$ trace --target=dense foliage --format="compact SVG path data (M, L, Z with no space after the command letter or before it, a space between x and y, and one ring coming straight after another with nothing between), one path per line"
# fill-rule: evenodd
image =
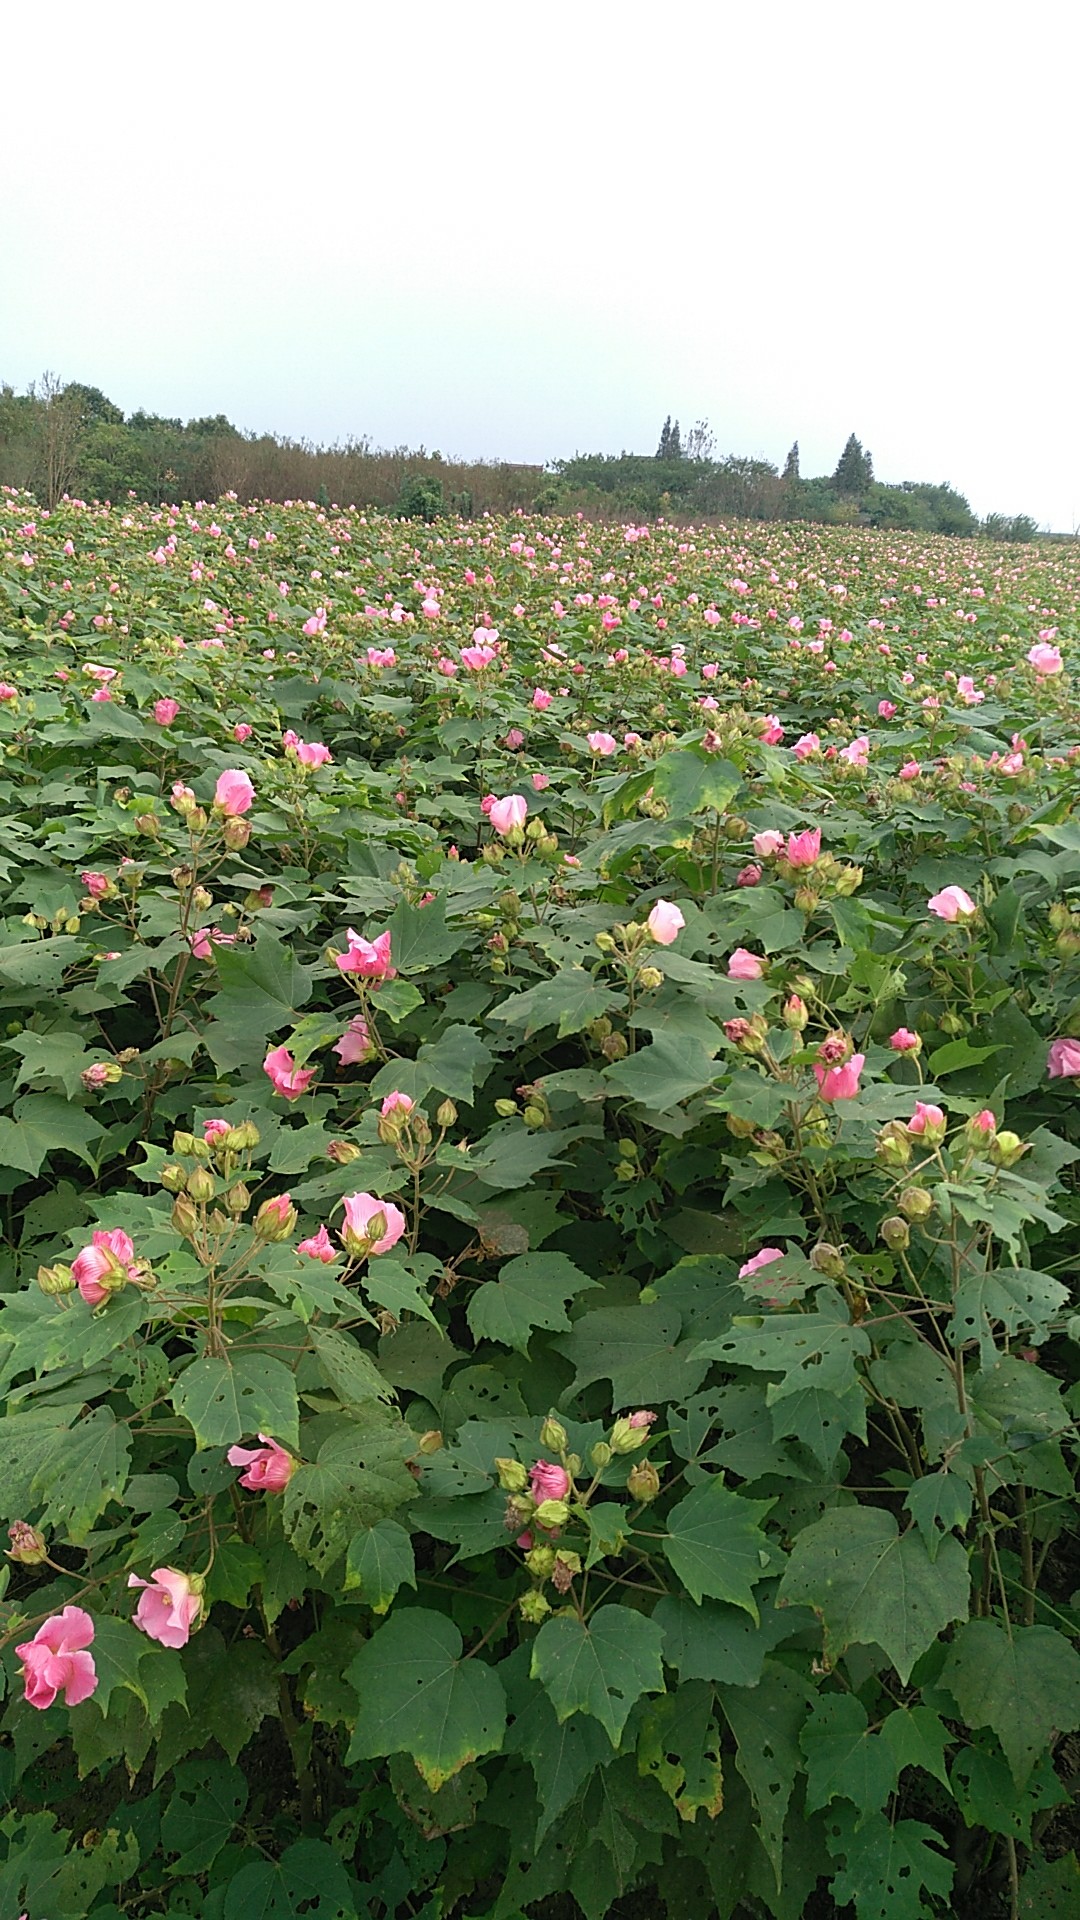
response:
M1078 1910L1070 1809L1080 1725L1075 1484L1079 1367L1071 1283L1080 1232L1080 828L1071 650L1080 592L1073 552L791 526L706 532L527 518L407 524L313 505L39 509L0 494L1 1039L0 1506L10 1545L0 1587L0 1914L47 1920L195 1914L215 1919L633 1914L882 1920Z

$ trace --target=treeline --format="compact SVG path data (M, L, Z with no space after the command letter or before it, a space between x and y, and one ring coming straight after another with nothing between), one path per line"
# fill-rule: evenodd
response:
M698 422L683 441L678 421L665 420L656 454L578 455L543 466L498 461L458 462L424 449L378 449L362 438L328 448L271 434L244 434L222 414L183 421L139 410L126 416L100 389L47 374L24 394L0 384L0 484L28 488L48 506L65 494L115 502L131 495L151 503L215 498L232 491L241 499L302 499L370 507L416 519L513 511L582 512L592 518L706 520L720 518L799 520L1025 541L1036 537L1037 525L1029 516L991 515L980 524L963 495L947 484L907 482L895 486L875 480L870 453L851 435L831 476L802 477L797 442L781 470L768 461L735 454L717 457L708 423Z

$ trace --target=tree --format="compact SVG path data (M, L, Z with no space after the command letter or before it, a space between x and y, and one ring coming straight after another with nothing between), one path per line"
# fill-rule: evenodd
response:
M46 506L51 510L72 484L77 468L84 432L84 423L79 389L64 386L57 374L46 371L39 383L32 384L29 395L40 407L39 422L40 480Z
M712 460L715 446L715 438L706 419L698 419L688 435L684 457L691 460L704 462ZM678 422L674 433L678 436Z
M673 425L670 414L665 420L655 458L662 460L679 459L683 457L679 423L677 418Z
M787 483L797 482L800 478L799 461L799 445L797 439L787 454L782 474L783 481Z
M857 498L866 493L873 481L872 459L869 451L864 449L855 435L850 434L833 477L833 484L836 490L843 495Z

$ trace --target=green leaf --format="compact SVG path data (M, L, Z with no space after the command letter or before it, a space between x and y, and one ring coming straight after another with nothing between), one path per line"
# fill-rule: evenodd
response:
M941 1684L952 1693L969 1727L990 1727L997 1735L1019 1788L1023 1786L1052 1735L1080 1728L1080 1656L1062 1634L1048 1626L1014 1627L1011 1634L993 1620L970 1620L955 1637L941 1673Z
M968 1556L954 1536L946 1537L932 1561L919 1534L913 1530L901 1535L893 1515L881 1509L867 1506L830 1510L798 1534L780 1586L780 1599L807 1602L823 1621L825 1657L833 1665L849 1644L880 1645L906 1685L916 1659L950 1623L967 1618L969 1599Z
M784 1640L799 1632L804 1623L812 1622L812 1614L798 1607L777 1612L770 1605L762 1610L760 1624L752 1624L744 1613L731 1606L705 1601L698 1606L682 1597L666 1596L659 1600L652 1617L664 1632L664 1661L678 1671L683 1681L698 1679L738 1686L756 1686L760 1680L767 1655Z
M42 1519L55 1527L65 1523L68 1537L74 1545L83 1545L110 1500L119 1498L126 1481L132 1442L128 1427L117 1422L110 1408L99 1406L75 1423L39 1469L34 1480L34 1492L42 1502Z
M482 1284L471 1297L466 1315L474 1336L527 1352L531 1334L537 1327L561 1332L571 1327L564 1303L598 1284L578 1268L566 1255L555 1252L526 1253L504 1264L496 1280Z
M531 1675L544 1685L560 1722L579 1711L592 1715L605 1729L613 1747L618 1747L630 1709L642 1694L664 1692L661 1661L662 1633L656 1623L626 1606L605 1605L590 1616L587 1624L575 1617L560 1614L544 1621L532 1647Z
M191 1423L199 1449L236 1444L244 1437L263 1432L296 1448L299 1438L297 1390L295 1376L283 1362L269 1355L236 1349L228 1357L204 1356L183 1370L172 1393L175 1410Z
M323 1376L345 1406L356 1406L373 1399L389 1401L394 1399L394 1389L381 1373L373 1357L346 1333L335 1329L312 1326L309 1330L316 1358Z
M954 1737L937 1714L928 1707L918 1705L905 1708L897 1708L886 1717L881 1728L881 1736L891 1748L898 1772L909 1766L920 1766L947 1787L948 1783L944 1754Z
M247 1781L239 1768L214 1758L200 1758L180 1764L174 1773L174 1793L161 1819L161 1845L168 1858L167 1869L172 1875L204 1872L210 1867L244 1813L248 1797Z
M798 1740L811 1696L809 1688L800 1675L770 1660L757 1687L720 1689L722 1708L737 1742L736 1764L751 1793L758 1816L758 1829L761 1843L772 1866L777 1888L781 1885L783 1830L789 1801L802 1761Z
M604 1078L614 1093L625 1095L651 1111L661 1114L669 1112L685 1100L713 1085L721 1072L700 1039L690 1035L660 1033L649 1045L604 1070Z
M724 813L742 785L742 776L732 764L713 755L688 749L680 749L665 754L655 765L653 783L657 796L667 801L672 815L680 817L708 810Z
M956 1347L977 1340L982 1367L991 1369L998 1357L993 1325L997 1321L1011 1335L1025 1329L1045 1336L1052 1319L1070 1297L1068 1287L1050 1276L1019 1267L1005 1267L981 1274L967 1272L956 1293L954 1315L946 1330L946 1339Z
M494 1063L494 1055L471 1027L455 1025L446 1029L437 1041L424 1043L418 1051L417 1062L433 1088L461 1105L470 1105L474 1102L477 1090L486 1079Z
M0 1118L0 1163L31 1175L37 1175L46 1159L57 1151L68 1151L92 1168L96 1166L95 1156L89 1151L90 1143L101 1138L105 1129L80 1107L54 1094L40 1093L23 1096L13 1107L14 1119Z
M36 1081L60 1080L68 1098L72 1099L80 1092L80 1075L93 1057L86 1051L81 1037L73 1032L56 1030L46 1033L27 1030L3 1042L4 1047L19 1054L21 1061L15 1085L31 1084Z
M298 1553L323 1574L346 1552L354 1533L389 1516L417 1494L417 1485L405 1462L416 1450L417 1437L398 1416L374 1402L365 1402L345 1430L338 1431L322 1443L315 1463L302 1463L292 1475L283 1495L283 1520L287 1536Z
M681 1819L692 1823L701 1809L714 1819L723 1807L723 1775L720 1734L714 1715L713 1689L702 1683L690 1683L649 1703L643 1714L638 1742L638 1771L644 1777L652 1777L673 1802Z
M975 1046L964 1036L945 1043L929 1055L927 1066L932 1079L963 1068L978 1065L1003 1048L1001 1043L988 1046Z
M1033 1815L1048 1812L1070 1798L1068 1790L1056 1774L1051 1751L1043 1750L1020 1796L1008 1763L994 1741L992 1747L970 1746L956 1756L948 1784L967 1825L1010 1836L1030 1847Z
M356 1908L350 1878L334 1850L323 1841L300 1839L285 1849L279 1860L258 1861L241 1867L227 1882L220 1920L355 1920Z
M943 1470L936 1473L923 1475L909 1487L904 1503L919 1529L931 1560L935 1560L941 1540L955 1528L963 1528L970 1518L973 1502L972 1486L958 1474Z
M611 1744L601 1725L588 1714L575 1714L559 1722L547 1692L528 1677L528 1649L522 1648L499 1668L505 1678L511 1715L505 1742L506 1750L526 1758L534 1775L540 1812L536 1828L536 1845L576 1796L585 1779L611 1759Z
M772 1555L760 1523L776 1503L774 1499L755 1501L728 1489L717 1475L698 1483L668 1514L668 1532L662 1544L669 1563L697 1603L706 1595L744 1609L759 1625L759 1613L752 1589L770 1567Z
M216 1065L225 1072L239 1067L260 1068L272 1035L295 1023L310 993L314 976L269 929L264 929L254 946L216 947L215 957L220 987L205 1007L212 1021L205 1034L206 1047Z
M839 1795L853 1802L863 1819L881 1808L897 1784L898 1766L891 1746L878 1734L870 1733L867 1712L855 1695L825 1694L817 1698L811 1717L802 1730L800 1742L807 1764L806 1810L813 1813Z
M951 1889L954 1871L953 1862L939 1851L944 1843L935 1829L905 1818L893 1823L879 1813L857 1827L853 1816L836 1815L830 1825L830 1851L844 1853L844 1868L834 1876L830 1888L839 1906L851 1902L860 1920L926 1920L928 1910L923 1899L923 1889L939 1899L945 1899Z
M570 1332L551 1343L575 1368L573 1391L576 1395L598 1378L612 1381L614 1408L648 1407L656 1401L682 1400L697 1389L709 1367L706 1347L692 1341L678 1341L683 1319L675 1307L654 1303L623 1308L595 1309L578 1319Z
M575 1034L622 1003L621 996L580 967L567 967L552 979L539 981L535 986L509 997L487 1014L487 1020L504 1024L524 1040L548 1026L556 1024L559 1039Z
M422 1607L397 1610L364 1646L345 1672L361 1703L346 1763L404 1752L411 1755L427 1784L435 1791L471 1761L502 1746L506 1720L505 1692L496 1672L480 1660L462 1659L462 1636L448 1617Z
M842 1397L855 1382L855 1358L869 1354L871 1342L863 1329L821 1311L801 1314L773 1314L758 1326L734 1326L722 1338L704 1342L698 1352L729 1367L744 1366L782 1374L783 1378L767 1388L767 1399L770 1405L806 1387L814 1387Z
M202 1748L214 1737L233 1763L266 1717L279 1715L280 1701L277 1670L263 1641L239 1639L228 1645L214 1624L207 1624L194 1635L180 1655L187 1684L187 1707L168 1706L156 1747L155 1782L160 1781L192 1748ZM152 1665L148 1660L141 1669L145 1680Z
M391 937L391 958L398 973L406 976L426 970L447 960L463 946L470 937L466 929L448 927L446 923L447 899L442 893L423 907L413 906L402 899L387 922Z
M402 1584L416 1588L414 1553L409 1533L397 1521L385 1519L353 1536L348 1546L344 1584L345 1593L359 1589L362 1600L377 1614L385 1614Z
M95 1709L104 1717L108 1716L113 1692L120 1687L147 1704L147 1695L139 1672L140 1664L151 1652L152 1644L144 1634L127 1620L108 1613L95 1615L95 1630L92 1653L98 1678L98 1685L92 1698Z

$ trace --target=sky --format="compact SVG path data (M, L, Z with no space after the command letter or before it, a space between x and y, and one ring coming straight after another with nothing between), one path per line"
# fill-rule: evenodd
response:
M871 450L878 479L950 481L979 511L1025 512L1059 532L1080 523L1080 404L1076 344L1078 196L1073 125L1080 15L1062 0L1008 16L962 0L908 0L902 9L836 0L651 7L587 0L516 9L482 0L285 7L247 0L189 0L182 9L100 0L53 15L47 37L29 7L5 19L5 87L6 186L0 198L0 379L21 391L45 370L102 388L119 406L187 417L224 412L240 427L329 443L353 436L458 455L544 462L576 452L654 451L665 415L709 422L718 449L781 461L797 438L803 474L831 472L851 431Z

